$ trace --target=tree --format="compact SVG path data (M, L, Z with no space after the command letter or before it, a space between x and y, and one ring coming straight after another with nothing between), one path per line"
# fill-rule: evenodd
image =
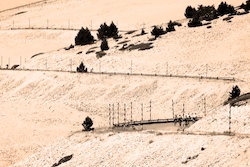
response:
M217 11L220 16L222 16L226 14L235 14L236 12L233 6L229 5L225 2L221 2L219 6L218 7Z
M114 23L112 22L109 27L106 23L100 25L100 28L96 31L98 31L97 35L98 39L104 40L102 39L107 38L112 38L110 37L117 38L118 36L118 29Z
M90 44L94 42L94 38L91 34L91 33L88 28L85 29L82 27L75 38L75 45L83 45Z
M173 21L172 23L171 19L168 24L167 31L168 32L176 31L175 30L175 26L174 28L175 25Z
M237 85L232 87L232 92L228 92L230 93L229 97L230 95L229 99L232 99L237 97L240 96L240 92L241 92L238 86Z
M102 51L107 50L109 50L109 48L107 40L104 38L102 41L101 46L100 47Z
M85 131L90 131L95 129L90 127L93 125L93 122L91 118L87 116L82 124L82 126L83 126Z
M196 9L191 7L192 6L188 6L185 11L185 14L184 14L186 18L193 18L193 16L197 13Z
M78 68L77 66L77 72L87 72L87 69L83 63L82 61L80 65L79 66Z

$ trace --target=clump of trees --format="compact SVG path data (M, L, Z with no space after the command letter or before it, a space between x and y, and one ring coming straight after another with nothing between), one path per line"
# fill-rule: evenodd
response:
M96 31L98 31L97 35L98 39L104 40L102 39L107 38L116 38L120 37L118 35L118 29L116 25L112 22L111 23L109 26L105 23L100 25L100 28Z
M226 14L236 14L236 11L232 5L229 5L225 2L221 2L219 6L218 5L218 10L217 8L218 15L222 16Z
M77 72L88 72L87 66L86 68L85 66L82 61L79 66L78 68L77 66Z
M250 8L250 0L247 0L245 5L243 2L241 6L240 4L240 9L243 9L247 12L249 12Z
M240 90L238 86L237 85L232 87L232 91L230 92L229 93L229 99L232 99L237 97L240 96L241 91Z
M213 6L215 5L210 6L206 6L200 5L197 10L191 6L188 6L185 11L184 16L185 14L186 18L192 18L188 25L190 27L194 27L202 25L201 22L203 20L210 21L219 17L217 16L222 16L226 14L230 14L232 15L236 14L236 11L232 5L229 5L225 2L221 2L217 9Z
M91 33L88 28L85 29L82 27L75 38L75 45L83 45L92 44L94 42L94 38L91 34Z

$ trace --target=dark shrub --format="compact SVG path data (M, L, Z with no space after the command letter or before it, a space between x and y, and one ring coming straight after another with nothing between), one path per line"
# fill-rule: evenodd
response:
M87 72L87 69L83 63L82 61L80 65L79 66L78 68L77 66L77 72Z
M241 6L240 4L240 9L244 9L247 13L250 9L250 0L247 0L245 5L243 2Z
M100 47L102 51L107 50L109 50L109 48L107 40L104 38L102 41L101 46Z
M101 27L96 31L98 31L97 36L99 39L103 40L104 38L108 38L112 37L116 39L119 38L118 33L118 29L114 23L113 22L109 25L111 26L109 26L105 23L99 26Z
M195 27L202 26L202 25L201 21L200 21L198 16L195 17L191 20L189 21L188 26L189 27Z
M216 10L214 6L215 5L210 6L206 6L200 5L198 8L197 12L200 17L200 20L203 20L210 21L214 19L218 18L218 15Z
M141 35L145 35L146 34L144 29L141 30Z
M81 28L81 30L80 30L75 38L75 45L83 45L90 44L94 42L94 38L91 34L88 28L84 29L85 28Z
M230 91L229 99L232 99L237 97L240 96L240 90L238 86L236 85L237 86L233 86L232 91L231 93Z
M168 31L166 32L170 32L175 31L175 26L174 28L175 24L170 20L168 24L168 26L166 30Z
M217 11L220 16L222 16L226 14L236 14L236 12L233 6L229 5L225 2L221 2L219 6L218 7Z
M161 28L163 27L160 27L154 26L153 31L152 29L151 33L154 37L155 35L155 39L161 35L165 34L166 32Z
M186 18L193 18L194 16L194 14L195 16L197 12L195 8L193 8L190 6L189 5L186 9L185 14L184 14Z
M87 116L82 124L82 126L83 126L85 131L88 131L93 130L95 129L90 127L93 125L93 122L91 118Z

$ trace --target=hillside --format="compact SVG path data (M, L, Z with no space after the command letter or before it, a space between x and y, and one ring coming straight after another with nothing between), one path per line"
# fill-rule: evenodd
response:
M58 1L52 0L0 13L0 50L2 54L1 66L5 67L9 60L11 65L21 63L21 69L31 69L26 71L18 70L0 70L0 84L1 106L0 115L2 132L0 146L0 166L51 166L67 155L74 154L72 160L60 166L194 166L233 166L237 164L241 166L249 166L249 127L248 118L249 105L247 100L242 106L232 107L232 131L236 136L217 135L228 131L228 106L223 106L223 102L227 99L233 85L238 85L243 93L248 93L250 89L249 82L249 60L250 14L242 15L237 15L229 22L223 21L224 16L212 21L210 30L205 26L194 28L187 28L188 19L184 19L183 13L188 5L196 6L201 3L205 5L220 4L218 0L208 1L194 1L190 4L173 1L163 1L159 4L149 0L145 1L128 1L120 3L112 0L105 2L96 1L62 0ZM172 100L175 114L182 114L184 108L184 113L195 113L204 118L184 131L187 133L166 131L148 130L140 131L140 127L135 131L122 132L108 129L109 125L109 105L114 105L116 113L119 102L120 116L120 121L124 119L124 103L127 111L126 120L130 120L131 103L132 101L133 120L141 120L141 105L143 104L144 115L143 119L149 119L150 101L152 105L152 119L167 118L172 118ZM117 41L110 39L108 41L110 48L102 58L96 57L96 52L100 51L100 40L88 46L77 46L69 50L63 49L74 43L77 30L52 30L48 28L70 28L91 27L91 33L96 36L96 29L105 21L109 24L112 20L117 24L122 38ZM142 51L136 50L120 50L124 44L129 45L133 44L148 43L151 36L150 32L155 24L165 26L170 19L183 23L181 27L177 27L175 32L168 33L153 41L151 49ZM82 132L81 123L88 114L94 121L95 132ZM84 62L88 69L93 69L93 73L73 73L80 62ZM143 25L147 34L143 36L136 36L141 30ZM234 6L246 1L231 1L226 1ZM11 31L11 28L26 28L33 27L34 29L25 30L21 29ZM234 78L234 80L223 80L223 78ZM151 74L150 76L130 74ZM126 73L130 75L121 75L116 73ZM132 30L137 30L133 33L127 33ZM210 79L205 76L218 78ZM46 28L39 30L34 28Z

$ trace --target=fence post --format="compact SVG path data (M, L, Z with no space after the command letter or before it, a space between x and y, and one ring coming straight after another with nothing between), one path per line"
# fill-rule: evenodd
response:
M172 98L172 107L173 117L174 119L174 102Z
M3 57L1 55L1 68L3 68L2 63L3 60L2 59Z
M131 75L132 73L132 59L131 61Z
M166 62L166 75L168 75L168 62Z
M151 100L150 102L150 121L151 119Z
M22 61L22 57L20 55L20 68L21 70Z
M118 121L117 121L119 125L119 102L118 104L118 108L117 106L118 113L117 117Z
M206 98L204 98L204 111L205 113L204 113L206 117L207 112L206 114L206 99Z
M131 103L131 123L132 121L132 101Z
M229 103L229 135L231 132L231 105Z
M109 103L109 126L111 129L111 105Z
M141 119L142 131L143 129L143 102L141 105Z
M184 117L184 112L185 112L184 108L185 106L183 102L183 119Z
M114 108L114 104L112 104L113 114L113 126L114 124L114 119L115 115Z
M124 125L126 121L126 104L124 104Z
M11 68L10 63L10 57L8 60L8 67Z

